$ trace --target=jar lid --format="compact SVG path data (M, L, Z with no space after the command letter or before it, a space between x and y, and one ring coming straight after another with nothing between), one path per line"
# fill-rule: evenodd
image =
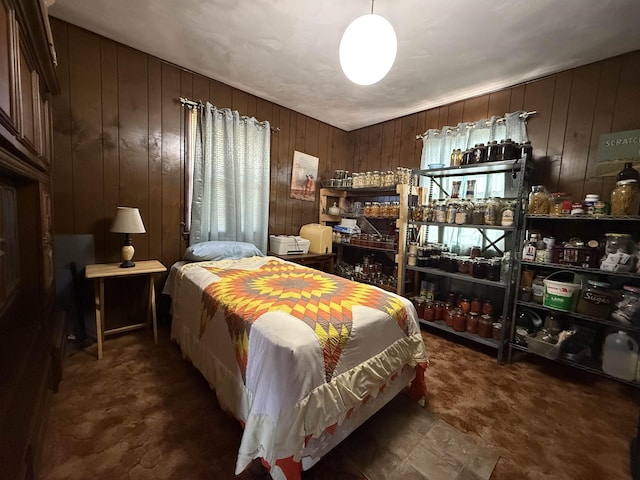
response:
M619 186L630 184L637 184L639 180L635 179L624 179L626 180L621 180L616 182L616 185Z
M610 286L610 284L606 282L604 282L593 280L587 280L587 283L596 287L605 288L609 288Z
M622 287L624 290L635 293L640 294L640 287L636 287L628 285L626 285Z
M590 201L599 200L599 194L586 194L585 199L585 201Z
M606 238L607 237L622 238L630 238L631 236L631 234L612 233L605 233Z

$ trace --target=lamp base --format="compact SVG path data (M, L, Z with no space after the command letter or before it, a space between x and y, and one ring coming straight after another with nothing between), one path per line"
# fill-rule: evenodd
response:
M121 250L121 258L122 262L120 265L121 268L130 268L135 266L135 264L132 260L135 251L128 234L126 236L125 243Z
M122 268L130 268L135 266L135 263L130 260L124 260L119 266Z

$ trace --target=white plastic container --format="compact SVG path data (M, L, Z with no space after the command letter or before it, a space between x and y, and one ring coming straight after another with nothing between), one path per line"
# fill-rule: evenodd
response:
M603 356L602 368L605 373L621 379L631 381L635 379L638 360L638 352L639 348L637 342L623 331L618 331L618 333L613 333L608 335L605 340L603 348Z

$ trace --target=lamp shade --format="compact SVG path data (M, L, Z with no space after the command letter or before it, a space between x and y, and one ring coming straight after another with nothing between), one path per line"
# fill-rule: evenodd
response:
M139 212L138 208L128 207L117 207L116 215L111 227L111 232L120 233L125 233L129 234L134 233L145 233L146 231Z
M349 25L342 36L339 52L340 64L345 75L353 82L360 85L371 85L382 79L389 71L394 63L397 51L397 38L391 23L383 17L372 13L358 17Z

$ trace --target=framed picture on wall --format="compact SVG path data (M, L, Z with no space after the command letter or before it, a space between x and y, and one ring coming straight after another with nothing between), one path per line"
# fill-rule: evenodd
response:
M291 198L298 199L305 201L315 201L316 195L316 183L319 158L298 151L294 151L293 163L291 181Z

